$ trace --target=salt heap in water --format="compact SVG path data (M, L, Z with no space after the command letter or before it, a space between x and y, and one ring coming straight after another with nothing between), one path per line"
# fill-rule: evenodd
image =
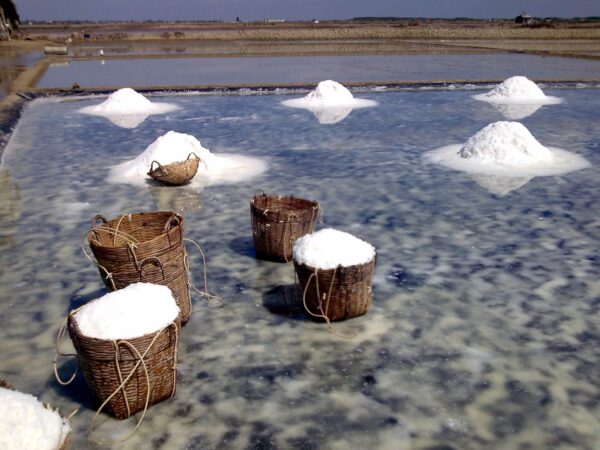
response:
M581 156L560 149L543 147L523 125L517 122L496 122L487 126L473 136L464 145L451 145L432 150L424 154L424 159L450 168L476 174L516 178L520 178L517 188L523 185L523 181L535 176L543 176L558 175L585 168L590 166L589 162Z
M147 283L135 283L124 288L107 294L86 304L78 311L73 316L82 334L89 337L108 340L123 339L131 339L159 331L176 319L180 312L170 289L165 286Z
M56 412L46 407L32 395L27 394L0 387L0 448L4 450L20 450L24 449L47 450L57 450L62 446L71 429L67 421Z
M100 116L107 118L117 125L126 128L134 128L146 119L149 115L156 114L160 114L179 109L177 105L166 103L154 103L131 88L122 88L111 94L105 101L100 104L82 108L78 111L85 114Z
M459 152L459 156L463 158L472 158L485 162L502 164L506 166L522 167L540 162L547 162L552 160L552 153L534 138L526 127L517 122L506 122L502 121L490 124L468 139Z
M327 228L304 236L295 241L293 252L293 258L297 263L304 264L310 267L324 270L333 269L339 266L347 267L357 265L365 264L371 261L375 256L375 248L370 244L348 233L333 229Z
M302 98L285 100L281 102L284 106L307 109L314 113L320 123L335 123L344 119L353 109L376 106L378 103L372 100L354 98L352 93L342 85L332 80L320 81L315 90L314 90ZM331 110L338 110L332 112Z
M186 160L190 153L195 153L200 159L199 169L191 184L198 186L204 184L215 184L221 182L236 182L256 175L266 170L266 165L261 161L249 157L234 155L215 155L201 145L200 141L193 136L173 131L169 131L155 140L137 158L112 167L107 181L115 183L124 183L143 184L151 178L147 175L153 160L163 165Z

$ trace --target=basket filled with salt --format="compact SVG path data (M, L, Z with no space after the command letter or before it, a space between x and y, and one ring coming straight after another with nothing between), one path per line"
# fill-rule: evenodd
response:
M372 299L372 279L376 258L375 248L370 244L348 233L328 228L302 237L296 241L293 250L294 265L303 296L304 307L310 317L332 321L344 320L367 313Z
M253 240L257 258L288 263L292 258L292 249L297 238L314 231L315 224L320 208L319 202L290 196L270 195L261 192L253 197L250 202Z
M39 450L66 450L70 447L71 429L68 419L64 418L49 406L41 402L35 397L29 394L18 391L4 380L0 379L0 448L6 450L34 449Z
M88 243L95 257L100 274L108 290L116 290L138 282L146 282L165 285L171 289L181 311L181 322L184 326L189 320L191 313L191 299L189 289L188 258L184 245L184 219L182 215L168 211L157 211L128 214L109 220L99 216L94 217L92 228L87 234Z
M157 181L167 185L175 186L184 185L190 182L197 172L199 167L200 159L195 153L191 152L185 160L163 165L159 162L155 160L152 161L148 174L150 176Z
M105 410L117 419L124 419L157 403L169 399L175 394L179 323L179 310L171 292L167 287L148 283L137 283L100 297L69 313L67 320L68 331L76 351L80 366L90 389L101 404L98 411ZM59 334L59 341L64 334L64 327Z

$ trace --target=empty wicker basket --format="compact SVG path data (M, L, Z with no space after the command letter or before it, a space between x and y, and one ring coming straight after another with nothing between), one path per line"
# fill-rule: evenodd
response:
M311 317L324 319L323 315L330 321L339 321L366 314L371 303L372 297L372 278L376 257L366 264L345 267L339 266L335 269L321 270L293 261L301 289L305 299L305 305Z
M143 213L128 214L108 221L101 216L95 217L92 229L87 234L88 243L96 259L100 274L108 290L113 291L137 282L146 282L165 285L170 288L181 311L181 322L184 326L189 320L191 313L191 303L187 265L187 254L183 245L184 217L174 212L147 212Z
M318 202L290 196L276 196L262 193L254 196L250 202L254 248L258 258L281 262L289 262L292 258L293 245L297 238L314 231L316 221L320 206Z
M124 419L145 409L147 400L149 406L168 399L174 395L176 387L176 371L179 323L174 322L158 332L131 339L115 341L88 337L82 334L74 317L71 313L68 318L68 327L70 336L77 353L79 363L87 383L93 393L101 403L107 402L103 409L118 419Z
M161 165L158 161L152 161L148 175L160 182L167 185L183 185L189 183L196 174L200 163L200 159L194 152L190 153L185 161L180 161L165 165ZM157 167L154 167L155 163Z

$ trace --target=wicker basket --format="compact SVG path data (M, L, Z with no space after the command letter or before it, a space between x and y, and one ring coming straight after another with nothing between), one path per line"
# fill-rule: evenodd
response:
M129 214L108 221L99 215L94 219L92 228L87 235L88 242L97 262L100 274L109 291L120 289L137 282L146 282L165 285L170 288L181 311L181 322L184 326L189 320L191 313L191 303L187 265L187 254L183 243L184 217L172 212L148 212L146 213ZM97 226L98 221L104 222Z
M200 159L194 152L190 153L185 161L180 161L165 165L161 165L158 161L152 161L148 175L160 182L167 185L177 186L189 183L196 174L200 163ZM156 163L157 167L153 168Z
M335 269L321 270L293 261L302 292L305 296L305 305L311 317L316 318L326 316L329 321L339 321L366 314L371 303L372 297L372 278L376 257L366 264L345 267L339 266Z
M147 399L149 406L168 399L175 395L176 383L176 372L179 320L166 327L160 332L147 334L137 338L115 341L87 337L82 334L74 317L71 313L68 318L68 327L70 336L77 353L79 363L87 383L93 393L101 403L107 402L103 409L118 419L124 419L145 409ZM120 390L121 385L129 376L133 370L136 370ZM144 355L143 366L139 357ZM148 387L150 387L150 393L148 398ZM143 367L147 369L148 377Z
M294 242L299 238L314 231L316 219L319 212L320 206L318 202L289 196L278 196L261 193L254 196L250 202L254 248L258 258L281 262L291 262Z
M72 432L69 432L64 438L59 448L58 446L56 450L69 450L71 446L72 438ZM0 378L0 388L3 388L11 390L16 391L15 387L9 383L5 380ZM44 407L48 409L52 409L50 405L43 403ZM68 419L62 418L68 423Z

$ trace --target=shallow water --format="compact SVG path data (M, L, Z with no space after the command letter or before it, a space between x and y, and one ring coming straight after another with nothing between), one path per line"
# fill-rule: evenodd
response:
M481 80L502 80L518 73L532 79L571 80L600 80L600 61L572 58L550 57L513 53L484 53L479 54L359 55L258 57L254 56L219 58L172 58L90 61L72 61L66 66L50 67L37 85L42 88L70 87L76 82L83 87L106 86L142 86L286 83L316 83L322 80L331 79L341 82L388 81Z
M488 191L494 180L474 180L470 175L423 163L420 155L433 148L464 141L482 127L503 117L490 105L471 99L472 91L371 92L356 95L378 101L379 107L356 110L335 125L321 125L310 112L279 105L286 96L196 96L160 98L183 108L163 116L151 116L135 129L118 128L104 118L79 115L75 110L100 100L36 101L29 106L5 152L0 181L0 376L68 413L81 407L71 422L76 430L74 449L94 448L85 435L95 407L81 378L72 387L59 387L52 375L54 341L59 324L69 310L104 293L97 271L83 256L78 244L97 212L109 217L140 210L184 208L187 236L200 242L208 257L210 290L226 299L226 308L213 310L196 297L191 321L181 334L176 398L152 407L138 433L121 448L203 449L210 448L311 448L595 449L600 439L600 332L597 318L600 306L599 257L600 137L598 133L600 89L544 89L547 94L565 98L564 104L543 107L522 121L541 143L578 153L593 163L591 168L558 177L535 177L503 196ZM339 331L358 335L350 341L330 335L324 325L306 320L297 302L292 266L253 259L248 201L257 188L320 200L325 212L324 224L357 234L377 246L378 258L374 281L374 300L368 315L335 325ZM209 187L200 192L185 188L141 187L105 184L109 165L136 157L153 140L170 129L195 135L213 152L244 153L267 160L270 168L261 177L238 184ZM131 430L133 421L118 422L103 416L99 431L106 438ZM199 256L190 248L195 278L200 283ZM60 369L66 374L73 365L64 362Z

